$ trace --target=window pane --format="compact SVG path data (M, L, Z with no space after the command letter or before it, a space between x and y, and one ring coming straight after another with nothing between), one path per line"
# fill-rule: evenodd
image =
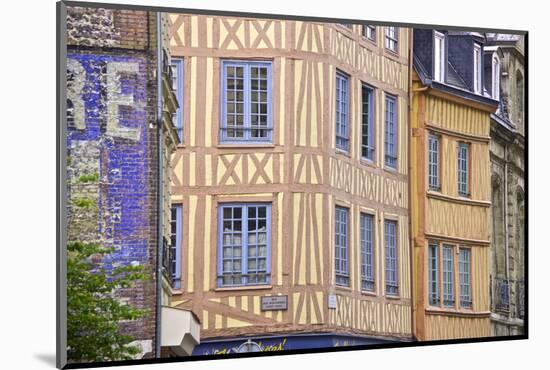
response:
M348 108L349 104L348 99L348 77L340 72L337 72L336 77L336 148L348 151L349 140L348 115Z
M373 108L374 106L373 101L373 97L374 93L372 89L363 85L362 92L362 157L373 161L374 153L374 126L373 122L374 116Z
M397 266L397 221L385 220L384 227L385 250L386 294L391 295L398 295Z
M385 124L385 162L386 166L393 168L397 168L397 131L396 108L396 98L392 96L386 95L386 99Z
M453 252L454 248L450 246L443 245L443 261L442 259L443 267L443 305L449 307L453 307L455 303L454 292L454 256Z
M347 263L348 233L348 208L336 207L335 216L335 262L336 284L347 286L349 285L349 272Z
M439 248L438 244L434 242L430 242L429 249L429 259L428 263L429 267L429 301L430 305L438 306L440 302L439 291Z
M271 140L272 124L270 110L270 81L271 62L225 62L224 91L224 109L221 129L222 133L221 140L242 140L267 141ZM261 131L257 128L262 125Z
M360 225L361 229L360 232L361 236L360 240L361 244L361 287L363 290L372 291L374 290L374 254L373 247L374 243L373 226L373 216L365 214L361 214Z
M471 308L472 304L471 299L471 275L470 268L471 264L470 257L470 249L461 248L459 258L459 271L460 293L460 306L464 308Z

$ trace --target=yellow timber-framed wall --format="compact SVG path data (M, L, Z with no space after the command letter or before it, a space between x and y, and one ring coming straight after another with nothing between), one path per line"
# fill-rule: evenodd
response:
M414 243L414 297L415 335L418 340L429 340L486 337L490 336L490 316L489 283L491 224L491 191L489 150L490 114L495 107L462 98L424 86L414 72L411 123L412 127L411 150L412 171L411 176L412 210L412 231ZM462 308L459 303L460 295L458 276L458 254L454 258L454 286L455 306L451 308L430 306L428 296L428 245L431 240L457 247L463 247L471 249L471 308ZM470 197L459 197L457 183L457 143L467 143L470 147L469 171ZM437 191L428 190L428 137L432 133L440 138L439 180L441 189ZM441 267L439 285L441 290Z
M384 49L384 27L377 27L375 43L361 36L361 26L353 25L351 30L341 25L308 22L181 14L172 14L171 54L184 60L183 142L173 157L172 202L183 204L182 268L182 289L173 292L172 305L193 310L201 320L201 339L228 337L251 334L302 332L332 332L404 338L412 339L408 172L408 106L409 64L411 29L399 28L397 54ZM217 207L220 202L271 201L272 222L271 285L258 287L220 288L216 286L217 232ZM220 67L222 59L272 60L272 92L273 138L271 145L229 145L220 143ZM360 291L359 211L375 214L375 255L376 291L371 295ZM336 204L349 206L350 288L335 287L334 264L334 210ZM347 155L335 150L335 75L337 69L350 75L350 150ZM383 221L387 217L398 221L398 258L399 296L390 298L384 295ZM360 160L361 81L375 88L375 157L372 164ZM398 110L398 170L384 169L384 93L396 95ZM260 296L288 294L288 310L261 312ZM328 294L337 294L337 309L328 309Z

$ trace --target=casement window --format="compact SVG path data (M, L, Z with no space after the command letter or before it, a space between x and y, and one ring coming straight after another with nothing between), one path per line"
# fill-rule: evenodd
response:
M443 283L443 305L446 307L454 307L455 303L454 282L454 247L449 245L443 244L442 253Z
M429 305L442 308L450 308L471 309L472 305L471 270L471 252L470 248L440 242L432 240L428 244L428 291ZM455 270L455 255L458 255L458 271ZM455 290L458 289L458 294L459 300L457 306Z
M500 62L497 56L495 55L494 54L492 61L492 95L493 99L498 100L500 99Z
M374 157L374 90L366 85L362 85L362 133L361 152L362 158L364 158L372 161Z
M176 129L180 142L183 142L183 103L184 105L183 96L183 59L179 58L171 58L172 80L172 89L175 93L179 106L176 111L172 118L174 126Z
M474 43L474 57L473 76L474 92L478 94L481 94L482 90L481 69L482 64L481 59L481 47L478 43Z
M337 285L345 286L349 286L349 258L348 247L349 243L348 234L348 230L349 210L346 208L337 206L335 210L335 276Z
M397 222L392 220L385 220L384 225L385 258L385 291L387 295L399 295L398 284L397 257Z
M429 247L428 267L429 281L429 305L440 306L439 278L439 248L438 243L430 242Z
M434 32L434 80L440 82L444 82L445 80L446 63L445 52L445 34L435 31Z
M429 133L428 142L428 184L430 190L440 190L439 172L440 154L440 140L438 136Z
M181 253L182 231L182 204L173 204L171 207L171 217L170 224L171 228L170 259L170 267L172 278L172 287L176 289L181 289Z
M460 196L469 196L469 145L466 143L459 143L458 146L458 156L457 154L458 161L457 165L458 171L458 192Z
M250 62L240 61L222 61L222 109L221 132L221 143L268 143L272 141L271 90L271 78L272 63L259 61Z
M385 27L385 48L393 52L397 52L398 40L398 28L396 27Z
M396 97L386 94L385 99L385 166L395 169L397 168L397 148L398 138L397 134L398 130L397 113L397 102Z
M374 273L374 232L374 218L372 215L361 213L360 216L360 232L361 254L361 289L365 291L374 291L375 286Z
M270 284L271 233L271 204L223 204L219 206L218 257L218 286L238 286Z
M340 149L347 152L349 149L349 77L341 72L337 71L336 76L336 148Z
M366 38L372 41L374 41L376 38L376 27L371 25L363 25L362 28L362 35Z
M459 272L460 294L460 306L464 308L471 308L472 304L471 293L471 254L470 249L466 248L460 248L459 255Z

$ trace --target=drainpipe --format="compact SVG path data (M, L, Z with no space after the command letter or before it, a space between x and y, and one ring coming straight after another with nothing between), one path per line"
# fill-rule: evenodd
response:
M510 293L509 268L509 243L508 236L509 238L508 221L508 165L507 158L508 148L505 144L504 151L504 161L505 159L504 168L504 217L505 251L505 270L507 285L508 302L509 306L508 311L508 317L512 316L511 315L510 308Z
M160 359L161 343L161 329L162 271L163 237L163 218L164 214L163 209L163 127L162 116L163 110L162 87L162 47L161 24L161 13L156 11L157 54L157 132L158 134L157 139L158 155L157 162L158 167L157 190L158 194L157 203L157 234L156 287L156 312L155 335L155 357Z
M414 236L412 224L412 199L413 195L412 188L412 161L411 157L412 133L412 102L413 96L412 81L413 67L412 63L413 57L412 51L413 37L413 32L411 28L409 31L409 64L408 69L409 73L408 84L408 133L407 137L408 145L408 151L407 155L408 163L408 206L408 219L410 258L410 284L411 290L410 294L411 300L411 333L414 339L416 336L416 311L420 308L416 307L415 297L415 263L415 255Z

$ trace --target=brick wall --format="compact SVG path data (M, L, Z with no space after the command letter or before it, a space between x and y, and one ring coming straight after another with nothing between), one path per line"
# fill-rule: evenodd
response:
M157 138L156 119L156 55L155 14L148 12L70 7L67 12L68 46L67 56L68 152L68 240L94 241L113 248L115 252L102 262L107 269L117 265L138 264L144 266L150 278L135 288L117 292L121 299L149 310L149 314L139 321L120 324L122 330L135 338L142 347L141 357L152 357L155 348L156 286L155 277L157 238Z

